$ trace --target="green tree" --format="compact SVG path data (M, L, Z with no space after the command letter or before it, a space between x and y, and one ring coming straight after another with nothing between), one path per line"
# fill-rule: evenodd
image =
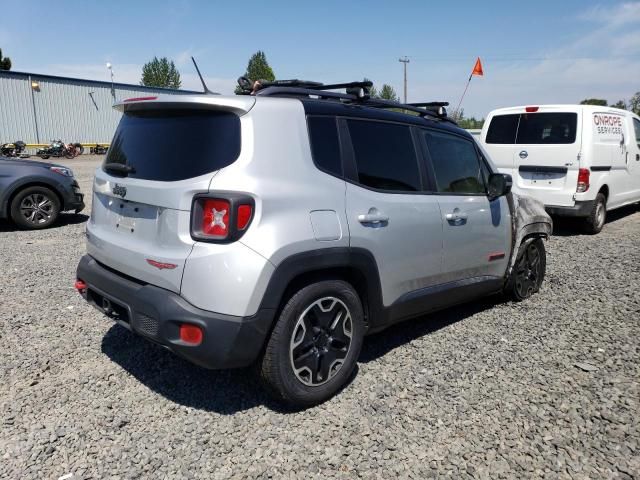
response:
M379 98L387 100L399 102L400 100L393 87L388 84L383 84L379 94Z
M12 66L11 58L7 57L3 57L2 54L2 49L0 49L0 70L10 70Z
M270 66L263 51L258 51L252 55L249 60L246 71L243 76L253 82L257 80L274 81L276 78L273 70ZM236 94L243 92L238 85L235 91Z
M627 105L625 101L624 100L620 100L614 104L611 105L611 107L627 110Z
M154 56L152 60L144 65L142 69L142 79L140 84L145 86L167 88L172 88L176 89L181 87L181 79L173 61L169 61L166 57L158 58Z
M592 105L603 106L607 106L607 100L604 99L590 98L589 99L585 99L580 102L581 105Z
M635 93L631 98L628 105L629 109L630 110L635 113L635 114L640 115L640 91Z

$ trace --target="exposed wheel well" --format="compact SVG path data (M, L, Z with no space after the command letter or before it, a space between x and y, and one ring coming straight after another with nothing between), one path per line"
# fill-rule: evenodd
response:
M350 267L335 267L333 268L322 269L305 272L298 275L291 280L287 286L282 296L278 310L278 314L290 298L299 290L311 284L325 280L343 280L350 284L357 292L362 304L365 315L365 324L369 325L369 309L368 286L366 276L356 268Z
M609 188L605 183L600 189L598 193L602 193L605 197L605 201L608 201L609 193Z
M61 195L56 188L46 183L40 182L32 182L20 186L13 192L11 194L7 200L4 213L7 219L11 217L11 205L15 197L22 191L27 188L34 187L41 187L46 188L50 190L55 194L58 199L60 206L61 212L64 208L64 200Z

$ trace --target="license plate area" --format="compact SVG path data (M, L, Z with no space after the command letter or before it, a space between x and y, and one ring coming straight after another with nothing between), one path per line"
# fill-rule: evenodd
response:
M134 233L138 230L146 230L155 226L157 218L158 211L157 207L123 200L115 202L113 210L115 214L114 219L114 226L117 231L124 233Z

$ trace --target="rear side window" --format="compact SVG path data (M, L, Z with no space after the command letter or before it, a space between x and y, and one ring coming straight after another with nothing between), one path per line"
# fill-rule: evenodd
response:
M238 158L240 151L240 121L237 115L227 112L218 112L199 110L148 110L125 113L121 119L103 166L110 163L126 164L134 169L128 176L134 178L162 181L176 181L195 177L218 170L231 164Z
M395 124L357 120L348 120L348 127L355 155L359 183L365 186L381 190L410 192L421 190L420 177L416 154L409 127Z
M639 148L640 148L640 121L634 118L633 121L633 122L635 133L636 142Z
M446 193L484 195L486 191L484 180L483 170L473 143L453 135L429 131L424 133L434 170L438 192Z
M570 144L575 142L576 137L577 117L577 113L530 113L521 115L517 136L517 144Z
M312 116L308 118L308 126L313 160L317 167L335 176L342 177L342 165L340 153L340 147L337 126L337 122L335 117Z
M491 144L512 144L515 142L520 114L511 114L509 115L501 115L493 117L489 126L486 139L486 143Z

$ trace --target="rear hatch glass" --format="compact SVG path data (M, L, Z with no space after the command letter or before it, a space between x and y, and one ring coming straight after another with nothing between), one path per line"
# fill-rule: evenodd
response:
M228 111L182 110L140 110L125 113L120 122L103 165L103 170L111 175L158 181L177 181L195 177L216 171L231 164L238 158L240 151L240 121L238 116Z
M576 141L577 113L571 112L550 112L548 113L535 113L500 115L493 117L489 126L486 138L486 144L525 144L529 145L536 144L572 144Z

